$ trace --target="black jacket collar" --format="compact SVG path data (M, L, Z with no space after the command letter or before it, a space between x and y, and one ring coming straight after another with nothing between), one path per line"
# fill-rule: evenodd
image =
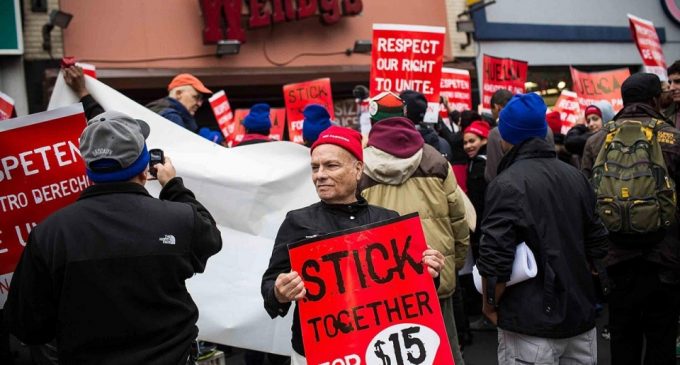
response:
M668 122L666 123L672 124L662 113L656 110L650 105L643 103L639 103L635 102L637 103L632 103L626 106L622 109L614 116L613 120L617 120L621 118L649 117L662 120Z
M514 147L504 155L500 162L496 173L499 174L517 161L525 159L542 158L556 158L556 150L543 138L534 137L524 141Z
M357 196L357 201L353 203L349 204L329 204L321 201L321 205L323 208L333 212L348 214L355 214L358 212L365 210L368 206L368 202L361 196Z
M85 189L78 199L79 200L86 199L94 196L118 193L127 193L140 194L150 196L147 190L141 184L130 182L114 182L110 183L97 183Z

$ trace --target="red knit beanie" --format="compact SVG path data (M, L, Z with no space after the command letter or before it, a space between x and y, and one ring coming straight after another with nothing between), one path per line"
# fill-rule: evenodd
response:
M585 110L585 118L592 114L595 114L602 118L602 113L600 109L597 106L593 105L589 105Z
M487 122L481 121L473 121L464 131L464 133L472 133L476 135L485 139L487 139L489 134L490 128L489 124Z
M322 132L316 141L311 145L310 154L317 146L324 144L334 144L346 150L356 157L358 160L363 162L363 154L362 137L360 133L352 129L338 126L331 126Z
M562 125L563 123L562 121L560 112L556 111L551 112L546 115L546 120L548 124L549 127L553 133L554 134L561 134Z

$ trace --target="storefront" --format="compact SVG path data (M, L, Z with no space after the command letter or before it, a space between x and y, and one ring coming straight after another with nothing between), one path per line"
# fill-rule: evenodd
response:
M368 85L371 54L352 51L356 41L371 40L373 23L387 23L443 26L447 27L447 1L431 1L425 6L419 2L384 0L339 0L335 1L301 0L234 0L127 0L107 2L60 0L60 10L74 15L71 24L63 32L63 54L76 57L81 61L96 65L98 79L122 92L140 103L145 103L166 94L165 86L176 73L192 72L214 91L224 89L233 108L247 107L257 102L267 102L276 107L283 107L282 85L330 76L336 108L351 109L353 102L352 89L359 84ZM241 39L239 54L216 56L217 39ZM450 66L454 59L451 43L447 40L444 59ZM198 113L198 121L211 119L210 110L205 105ZM240 12L235 15L232 4L240 6Z
M476 39L478 43L480 57L477 57L477 69L481 70L482 54L528 61L529 65L528 85L532 91L542 91L549 103L563 88L572 89L569 66L585 71L595 71L625 67L629 67L633 73L641 69L641 57L632 40L627 13L654 22L668 65L680 57L680 11L675 0L624 1L616 0L591 1L587 0L562 1L516 0L512 1L498 1L473 13Z

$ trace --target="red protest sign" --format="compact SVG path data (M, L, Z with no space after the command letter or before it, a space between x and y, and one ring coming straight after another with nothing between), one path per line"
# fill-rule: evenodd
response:
M3 151L0 161L0 210L2 214L0 221L0 309L4 305L11 276L27 242L31 229L53 212L75 201L81 191L90 185L79 150L79 138L86 124L86 120L81 103L45 112L8 120L0 124L0 141Z
M424 118L425 122L436 123L439 110L440 81L443 61L445 32L445 27L440 27L388 24L373 24L372 54L370 80L370 96L372 97L386 91L391 91L398 94L405 90L413 90L424 94L428 102L428 109Z
M472 92L470 75L468 70L465 70L453 68L442 68L441 87L441 95L446 98L449 108L453 110L463 111L472 109Z
M592 104L597 101L603 100L609 102L616 112L623 108L623 103L621 93L621 85L624 80L630 76L629 70L625 68L599 72L585 72L579 71L572 67L570 68L574 91L577 95L581 110L584 111L587 106Z
M281 141L283 138L283 134L285 125L286 117L286 108L271 108L270 111L271 127L269 137L270 139L275 140Z
M634 41L642 58L646 71L657 74L661 80L667 80L666 62L657 32L652 22L644 19L639 18L628 13L629 23Z
M234 112L234 117L232 123L230 123L228 128L229 134L226 138L228 146L232 147L236 145L241 142L246 132L242 122L249 113L249 109L235 109Z
M221 90L212 95L209 99L210 105L219 127L225 138L228 138L233 131L234 115L232 111L225 92Z
M561 119L563 123L561 131L564 135L575 125L579 118L581 113L577 95L576 93L568 90L563 90L560 95L555 104L552 110L560 112Z
M285 104L288 121L288 128L289 140L301 144L303 143L302 128L304 118L303 113L304 107L311 103L321 104L327 109L331 117L331 120L335 120L334 110L330 78L324 78L300 83L284 85L283 90Z
M5 120L11 118L14 110L14 100L9 96L1 92L0 93L0 120Z
M489 112L491 108L490 102L493 95L498 89L506 89L512 92L512 94L525 93L525 84L527 80L528 62L506 58L498 58L484 54L483 59L483 80L482 109Z
M421 261L426 245L419 216L415 213L406 216L296 243L289 246L291 266L303 278L307 292L305 299L297 302L307 363L323 365L340 364L453 364L452 357L434 283Z

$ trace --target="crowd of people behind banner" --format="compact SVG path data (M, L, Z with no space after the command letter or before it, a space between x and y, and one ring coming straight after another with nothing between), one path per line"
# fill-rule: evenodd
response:
M680 306L680 239L675 188L680 176L680 60L668 67L668 82L651 73L634 73L621 85L623 108L617 114L605 100L587 106L580 122L563 135L560 112L549 112L542 98L534 93L514 95L503 88L491 96L491 116L468 110L447 112L450 123L424 123L428 103L424 95L409 89L398 94L387 91L369 99L371 129L366 137L351 129L334 125L324 105L310 104L304 109L303 138L310 150L312 177L320 202L288 213L278 232L261 288L265 311L273 318L286 315L292 303L305 297L305 282L291 268L286 245L307 238L376 222L418 211L429 248L423 252L423 261L434 278L455 364L463 364L464 348L472 343L472 331L487 328L498 329L498 363L597 364L597 337L609 340L612 364L675 364ZM47 342L62 363L186 363L196 360L197 309L182 282L204 268L209 257L219 251L221 242L214 219L177 177L169 157L157 165L155 176L161 183L160 202L145 193L149 156L144 142L149 133L147 123L101 107L87 90L81 68L73 66L64 69L64 79L81 101L89 121L79 144L89 178L94 182L73 205L52 215L33 231L13 278L4 316L12 334L31 346L35 356L45 356ZM168 96L148 104L149 108L176 124L217 143L223 143L220 132L199 128L193 116L210 90L191 74L180 74L168 84ZM236 146L270 142L270 106L256 103L242 122L247 134ZM246 364L306 364L296 305L293 326L293 358L247 350ZM524 241L536 258L538 276L515 286L505 286L511 275L516 247ZM141 235L159 237L174 250L169 254L141 243ZM476 291L466 261L476 264L482 279L481 295ZM598 335L595 324L605 302L608 306L607 327ZM109 288L96 296L89 293L95 280L105 280ZM125 283L145 277L145 287L131 292ZM88 325L93 319L108 318L98 332ZM85 238L102 243L94 250L80 242ZM119 244L123 244L128 253L121 259ZM86 291L89 297L87 307L80 304Z

